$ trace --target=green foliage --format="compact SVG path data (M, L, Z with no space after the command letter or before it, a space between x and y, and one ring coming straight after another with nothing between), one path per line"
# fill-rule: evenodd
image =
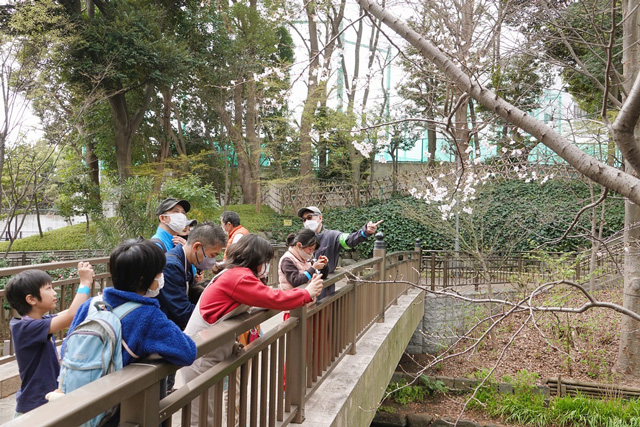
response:
M200 178L194 174L190 174L181 178L168 180L163 184L161 193L163 198L170 197L187 200L191 205L191 209L187 215L190 218L194 218L200 221L207 219L212 219L216 217L216 213L219 209L219 203L217 202L215 190L212 184L203 184Z
M409 385L404 378L400 382L389 384L386 391L398 404L405 405L417 401L423 401L426 396L430 394L429 389L420 385Z
M518 372L513 379L505 376L502 380L512 383L514 390L514 394L498 394L495 387L489 387L485 390L480 390L476 395L477 402L471 402L472 407L486 411L489 415L500 417L504 422L537 427L568 426L575 427L589 426L594 427L608 427L615 426L636 427L640 426L640 400L624 401L620 399L600 400L586 398L581 396L557 398L549 400L537 390L536 383L539 378L537 374L524 370ZM477 377L482 378L486 375L486 371L476 373Z
M110 250L124 240L141 236L148 238L153 235L157 227L157 219L155 212L158 202L153 190L153 177L137 177L128 179L123 185L106 184L103 194L106 201L115 207L115 217L102 219L97 222L97 232L93 237L92 246Z
M461 246L486 252L532 251L543 247L548 251L574 251L589 244L584 238L568 238L554 244L547 244L561 236L572 221L580 206L575 200L588 200L589 190L582 182L551 180L543 185L516 180L491 183L479 189L473 205L473 215L460 215L460 234ZM455 238L455 219L443 222L440 212L432 205L408 196L382 201L373 201L360 207L336 208L323 212L323 221L327 228L350 232L357 230L369 221L385 220L378 229L384 233L387 252L413 249L416 237L421 240L423 249L452 250ZM624 206L620 200L608 200L605 218L604 236L609 235L623 227L624 221ZM273 227L274 237L282 242L288 233L297 231L303 227L299 217L281 214ZM374 238L370 239L355 249L362 256L371 256ZM574 229L583 232L589 229L588 214L584 214ZM292 226L283 226L283 220L292 220Z
M55 205L60 215L66 218L70 218L79 215L102 215L102 207L100 201L100 187L91 181L88 168L78 156L70 155L65 159L64 165L59 164L57 178L59 182L58 189L58 194L55 201Z
M76 224L70 226L46 232L44 232L42 238L38 235L31 236L21 239L16 240L11 247L11 251L40 251L85 249L90 247L87 236L86 224ZM0 242L0 251L5 251L9 242ZM91 225L89 234L96 232L96 227Z
M273 230L274 224L277 220L278 216L270 207L262 205L260 209L260 214L255 213L255 205L245 204L241 205L228 205L226 208L227 211L232 211L237 212L240 217L241 224L251 232L269 232ZM225 209L218 207L212 212L212 216L208 219L219 225L221 215Z
M420 382L422 386L426 389L429 395L431 395L439 393L443 393L447 390L445 385L442 381L438 380L434 380L424 374L420 376Z

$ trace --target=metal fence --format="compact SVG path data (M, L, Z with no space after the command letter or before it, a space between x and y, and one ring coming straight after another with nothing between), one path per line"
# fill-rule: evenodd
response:
M412 286L405 283L379 283L383 281L406 281L415 283L419 281L420 250L386 254L382 240L377 240L373 257L340 270L325 281L325 286L336 284L336 293L319 303L292 310L290 318L267 332L240 352L219 363L168 396L160 399L161 381L178 367L159 361L148 360L130 365L24 415L6 425L68 426L81 424L117 404L121 405L121 424L133 426L156 426L163 421L170 427L174 414L179 414L183 426L190 424L192 400L200 402L200 417L198 425L282 426L303 421L305 402L345 355L357 353L357 340L376 322L384 320L384 311ZM263 311L252 315L244 314L213 326L194 337L200 357L235 339L239 334L281 313L273 311ZM207 421L207 404L210 399L214 405L212 424Z
M427 286L434 290L438 288L473 286L476 290L485 285L517 283L526 284L542 283L563 278L583 284L593 278L601 282L622 276L623 270L624 245L620 242L609 246L597 254L592 268L590 251L575 253L547 253L543 256L539 253L527 252L505 255L474 256L452 251L444 251L422 250L421 271Z

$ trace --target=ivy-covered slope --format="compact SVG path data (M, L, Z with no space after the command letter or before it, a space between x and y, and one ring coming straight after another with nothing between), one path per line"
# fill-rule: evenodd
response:
M323 213L324 223L327 228L350 232L356 230L370 220L384 220L379 229L384 233L388 251L413 250L416 238L421 239L423 248L440 250L453 249L456 235L463 251L501 252L526 251L539 249L547 251L571 251L590 246L588 240L579 236L590 233L590 210L583 214L567 239L554 243L565 231L580 209L591 201L589 188L583 182L551 180L543 184L513 180L488 184L477 190L476 199L469 206L473 210L471 214L459 214L457 234L455 215L445 221L435 206L409 196L383 201L375 201L357 208L336 208ZM606 200L604 238L623 228L624 208L622 200L614 195ZM277 241L283 241L286 233L300 229L303 225L298 218L293 219L291 227L282 226L282 220L292 218L279 216L272 230ZM373 238L356 248L363 256L370 256L373 245ZM599 197L599 189L595 189L595 198ZM599 219L601 207L597 207L597 215Z

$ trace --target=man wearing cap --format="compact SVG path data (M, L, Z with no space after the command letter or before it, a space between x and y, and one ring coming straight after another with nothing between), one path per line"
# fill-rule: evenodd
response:
M316 260L321 254L326 256L328 260L326 268L322 271L324 280L326 275L334 272L338 261L340 249L343 248L349 250L361 243L376 232L378 226L382 220L375 223L370 221L360 229L350 234L335 230L324 229L322 213L315 205L301 208L298 212L298 216L302 219L305 228L315 231L319 241L319 245L313 256ZM318 299L320 299L335 292L335 285L331 285L323 290Z
M190 203L185 200L180 200L173 198L165 198L159 205L155 212L159 220L159 225L155 233L150 239L164 251L165 253L174 248L176 241L176 236L184 230L188 222L186 214L190 209Z

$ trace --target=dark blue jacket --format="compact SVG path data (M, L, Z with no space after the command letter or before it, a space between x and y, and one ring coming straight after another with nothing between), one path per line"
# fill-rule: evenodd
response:
M322 255L327 256L328 260L327 266L322 271L323 279L326 279L327 275L334 272L337 266L340 250L343 248L348 250L352 249L359 244L367 240L369 236L366 232L366 225L360 229L352 233L346 233L336 230L329 230L322 227L320 233L316 233L319 243L318 247L314 254L315 259ZM332 295L335 291L335 284L324 288L318 298L321 299L328 295Z
M160 304L160 308L166 315L171 320L179 326L183 331L194 310L195 305L189 301L188 295L189 287L194 284L194 278L192 265L186 259L182 245L177 245L166 253L166 264L163 271L164 279L164 286L161 290L157 298Z
M157 352L170 363L180 366L187 366L192 364L196 357L196 346L192 339L182 332L160 309L157 300L149 298L131 292L121 291L110 287L104 289L103 300L114 308L128 301L138 302L142 305L132 311L122 319L122 337L132 352L141 358ZM86 317L91 299L82 304L75 316L69 330L69 335ZM123 367L135 361L124 348L122 352Z

